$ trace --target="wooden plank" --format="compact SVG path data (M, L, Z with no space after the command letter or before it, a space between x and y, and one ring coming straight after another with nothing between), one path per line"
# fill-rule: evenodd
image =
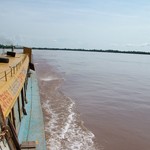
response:
M36 149L36 142L34 141L29 141L27 142L22 142L21 147L21 149L25 150L26 149L30 149L28 150L32 149L30 150Z
M24 150L36 150L36 148L24 148L26 149L21 149Z

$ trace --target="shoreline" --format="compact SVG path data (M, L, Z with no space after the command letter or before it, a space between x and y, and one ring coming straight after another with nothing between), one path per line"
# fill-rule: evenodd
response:
M150 52L140 51L130 51L126 50L128 51L115 50L111 49L106 50L98 49L100 50L96 49L78 49L74 48L76 49L68 48L40 48L32 47L33 50L49 50L64 51L74 51L78 52L76 51L83 52L94 52L109 53L113 53L128 54L137 54L146 55L150 55Z
M31 47L33 51L34 50L48 50L63 51L74 51L78 52L76 51L85 52L96 52L107 53L111 53L126 54L133 54L146 55L150 55L150 52L144 51L142 51L138 50L140 51L134 50L124 50L108 49L103 50L105 49L88 49L72 48L52 48L42 47L44 48L40 47ZM10 46L0 45L0 49L10 49L14 48L17 49L21 49L24 47L20 46L22 47Z

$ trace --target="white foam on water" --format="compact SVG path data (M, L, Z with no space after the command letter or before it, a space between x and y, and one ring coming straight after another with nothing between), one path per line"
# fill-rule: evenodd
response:
M74 110L74 106L75 104L71 99L67 98L68 101L63 101L62 104L57 107L56 106L54 107L52 102L50 101L52 100L47 100L43 105L44 110L50 115L50 117L47 125L46 126L45 131L49 133L50 134L50 138L47 141L48 149L53 150L96 150L93 140L95 137L93 133L82 126L81 120L79 120L79 118L78 114L73 111Z
M75 104L73 100L65 96L60 90L60 84L62 80L65 80L62 76L50 68L50 69L49 73L44 70L45 74L41 72L40 72L39 76L40 86L40 92L42 99L42 104L43 110L45 114L44 116L45 124L46 140L47 146L47 150L99 150L97 149L94 141L95 137L93 133L85 128L82 122L78 113L74 110L75 106Z
M43 81L48 81L57 80L61 80L59 78L53 77L51 76L49 76L45 78L39 78Z
M43 107L47 113L51 115L51 117L50 121L49 121L47 126L45 127L45 131L48 132L52 133L51 134L51 135L50 139L47 140L47 144L48 146L53 148L53 150L59 150L59 148L61 145L60 146L59 141L56 141L57 136L55 134L55 137L52 136L54 131L52 131L56 128L55 124L56 124L58 119L58 115L53 112L50 105L49 101L47 100L43 105ZM47 119L49 119L48 117Z
M73 121L75 113L73 112L72 111L72 110L74 103L71 103L69 107L68 108L69 115L67 117L67 122L65 123L63 128L62 129L62 134L61 135L62 139L64 139L67 132L70 126L70 125Z

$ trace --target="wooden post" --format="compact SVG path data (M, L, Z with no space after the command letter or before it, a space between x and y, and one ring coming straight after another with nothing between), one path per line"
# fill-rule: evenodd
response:
M24 47L23 50L24 50L24 54L27 54L29 58L29 61L31 64L32 60L32 49L30 48Z
M16 125L15 121L16 119L15 118L14 107L12 109L12 114L13 124L16 130Z
M10 149L15 150L21 150L20 147L19 142L17 138L16 139L12 137L12 131L10 127L10 125L9 127L6 123L6 118L5 118L0 104L0 119L1 127L1 131L5 133L4 139L5 138L10 148ZM9 118L8 120L10 121Z
M7 72L5 70L5 81L7 81Z
M21 121L21 115L20 108L20 104L19 97L17 98L18 104L18 108L19 118L20 123Z
M26 115L27 115L27 113L25 108L25 104L24 100L25 102L25 97L23 88L22 87L21 94L22 104L23 114Z
M12 68L11 69L11 78L13 74Z

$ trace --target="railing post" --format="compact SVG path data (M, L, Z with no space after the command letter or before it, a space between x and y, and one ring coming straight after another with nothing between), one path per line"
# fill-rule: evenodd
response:
M5 81L7 81L7 72L5 70Z
M12 76L13 73L12 72L12 67L11 70L11 78Z

